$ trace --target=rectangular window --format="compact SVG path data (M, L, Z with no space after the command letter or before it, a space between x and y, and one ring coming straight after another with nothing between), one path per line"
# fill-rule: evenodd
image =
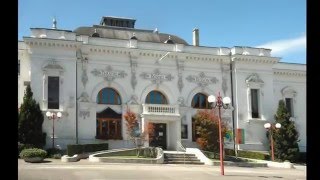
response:
M288 111L290 116L293 117L293 103L292 98L285 98L286 107Z
M48 76L48 109L59 109L59 77Z
M252 118L259 118L259 99L258 95L259 95L258 91L260 90L256 89L251 89L251 104Z
M20 60L18 60L18 75L20 75Z
M183 139L187 139L188 137L188 126L184 124L181 126L181 138Z

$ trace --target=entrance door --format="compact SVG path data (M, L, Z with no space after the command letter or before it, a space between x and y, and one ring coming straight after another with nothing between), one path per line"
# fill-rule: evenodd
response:
M149 146L156 147L161 147L163 149L167 149L167 145L166 128L166 124L164 123L152 123L153 125L154 131L153 129L153 134L149 134Z

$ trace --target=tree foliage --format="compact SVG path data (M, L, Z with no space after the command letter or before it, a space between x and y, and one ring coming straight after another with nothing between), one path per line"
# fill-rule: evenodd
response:
M128 110L124 115L125 121L126 119L127 134L129 138L138 149L137 151L137 155L139 158L141 147L144 143L145 142L153 138L150 134L152 135L154 131L154 126L152 123L148 123L147 126L147 127L144 132L141 132L140 128L139 130L139 125L136 114L135 113Z
M215 152L219 152L219 118L215 113L213 110L202 110L198 111L194 118L195 120L196 128L196 132L199 136L196 141L202 150ZM222 138L224 137L227 131L227 128L225 123L221 121Z
M33 145L35 147L41 148L45 145L46 141L46 134L42 132L42 126L44 119L44 117L40 108L39 104L33 98L33 94L31 90L30 85L28 85L23 99L23 103L21 105L19 109L18 118L18 140L20 143Z
M273 128L271 132L273 133L274 147L274 152L275 158L282 161L287 160L291 162L295 162L299 157L299 148L298 144L299 140L299 134L297 130L296 129L295 124L290 118L289 112L288 111L283 100L280 100L278 106L277 112L274 117L276 122L274 123L280 123L282 128L278 129Z

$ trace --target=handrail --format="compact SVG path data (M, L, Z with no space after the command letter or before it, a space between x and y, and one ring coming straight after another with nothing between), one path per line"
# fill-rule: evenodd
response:
M181 148L183 152L184 156L184 163L185 165L185 160L186 148L182 145L181 141L177 141L177 148L176 149L178 153L179 148Z

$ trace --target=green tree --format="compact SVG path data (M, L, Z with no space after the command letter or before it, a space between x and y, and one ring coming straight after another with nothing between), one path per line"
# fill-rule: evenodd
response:
M199 148L206 151L216 152L219 152L219 117L215 114L213 110L200 110L202 111L198 111L194 118L195 119L196 129L196 133L200 135L199 136L196 140L197 144L201 147ZM222 138L226 136L225 135L227 131L226 125L225 123L221 121Z
M277 159L283 161L288 160L291 162L295 162L299 157L299 148L298 144L299 140L299 134L297 130L296 129L295 124L290 118L290 116L283 100L280 100L278 106L277 112L274 117L276 122L274 123L280 123L282 128L278 129L273 128L272 130L274 142L274 151L275 159Z
M41 148L45 145L46 141L46 134L42 132L42 126L44 119L44 117L38 103L33 98L33 94L31 90L30 85L28 85L23 99L23 103L21 105L19 109L18 118L18 140L20 143L33 145L35 147Z

